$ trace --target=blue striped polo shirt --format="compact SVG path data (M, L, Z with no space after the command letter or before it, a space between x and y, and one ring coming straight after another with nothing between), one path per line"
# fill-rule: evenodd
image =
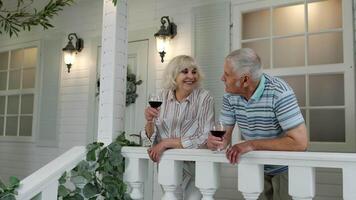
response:
M263 73L259 84L253 95L248 101L242 96L236 94L226 93L223 97L223 103L220 116L220 121L229 126L233 126L237 123L241 132L242 137L246 140L261 139L269 139L281 137L288 130L304 123L304 120L299 107L294 93L291 87L283 80L277 77L273 77ZM265 174L270 175L274 175L286 170L288 166L279 166L265 165Z

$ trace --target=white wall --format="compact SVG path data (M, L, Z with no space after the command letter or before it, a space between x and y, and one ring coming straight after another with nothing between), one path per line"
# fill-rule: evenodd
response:
M58 136L58 147L41 147L34 143L0 142L0 178L4 179L11 175L15 175L22 178L29 174L72 146L85 144L91 141L93 137L91 127L91 123L94 89L94 76L96 56L96 47L100 42L102 11L102 1L96 0L79 0L77 4L64 10L59 16L55 17L55 29L44 31L37 29L33 32L20 34L19 39L9 39L5 37L0 37L0 46L9 45L46 38L61 39L63 48L67 40L66 37L68 33L75 32L85 40L84 51L78 55L77 61L69 75L66 70L62 64L60 80L57 127L55 131ZM223 0L129 0L128 20L129 32L155 27L159 29L161 16L169 15L178 26L178 33L173 41L165 59L165 63L175 55L183 54L194 55L193 21L192 10L201 6L219 2L226 2ZM317 193L322 195L317 199L340 199L341 189L340 171L332 170L317 170ZM216 194L217 199L224 200L239 199L240 195L237 191L237 181L235 167L224 164L221 168L221 176L222 186ZM154 59L156 68L156 88L160 87L164 64L160 64L158 53Z
M75 32L84 39L84 50L79 54L70 74L66 73L66 69L62 63L58 63L58 67L61 67L59 88L52 88L59 91L57 118L57 128L55 127L48 133L57 136L57 140L52 143L40 143L37 139L33 142L22 143L18 142L0 142L0 179L5 180L12 175L23 178L50 161L71 147L77 145L84 145L91 141L93 136L89 134L90 128L93 123L90 121L93 109L89 107L93 100L94 90L94 76L96 57L96 48L101 31L102 15L102 2L97 0L79 0L75 5L66 8L52 21L56 28L44 31L40 28L36 28L31 32L25 32L20 34L18 38L9 38L5 36L0 36L0 47L9 46L31 41L39 41L43 44L47 41L59 41L59 48L56 53L62 55L61 50L67 42L67 37L68 33ZM57 51L49 48L45 54L49 51Z

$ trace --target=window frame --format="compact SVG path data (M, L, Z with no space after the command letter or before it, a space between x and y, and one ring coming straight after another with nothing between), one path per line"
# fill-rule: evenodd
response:
M39 104L40 94L41 72L42 61L41 59L41 46L42 46L40 41L30 41L32 42L27 42L19 44L16 44L0 47L0 52L12 51L18 49L37 48L37 63L35 71L35 79L34 88L27 89L23 89L11 90L0 91L0 94L5 96L20 95L18 96L29 94L33 94L33 103L32 126L32 132L31 136L8 136L0 135L0 142L34 142L37 135L36 132L38 130L39 114L39 108L40 108ZM9 82L9 74L8 72L7 85ZM21 74L21 84L23 77ZM18 121L18 128L20 128L20 125Z
M310 150L315 151L329 151L348 152L356 150L355 117L355 81L354 58L354 41L353 36L354 32L353 27L349 25L354 23L352 9L353 7L352 0L342 0L342 22L343 50L343 63L314 65L308 65L307 61L305 65L301 67L292 67L282 68L264 69L265 73L275 76L288 76L305 75L307 84L309 75L326 74L344 74L344 91L345 105L343 106L345 110L345 142L310 142ZM232 49L238 49L242 47L242 14L248 12L256 11L269 8L271 13L272 8L291 5L308 3L308 1L302 0L263 0L259 1L253 0L232 0L232 21L233 25L232 32ZM271 66L273 62L273 46L270 46L270 52ZM307 29L305 29L304 34L305 37L315 34L315 33L307 33ZM304 48L306 54L308 46L308 39L306 39ZM309 99L308 87L306 83L306 98ZM270 28L274 23L270 20ZM272 39L276 37L270 35L269 38ZM309 121L309 112L307 112L307 118ZM311 108L305 106L306 110ZM292 35L301 35L299 34L289 34ZM304 19L307 22L308 17ZM305 27L309 25L306 22ZM323 32L322 30L316 33ZM308 135L309 133L309 126L308 128Z

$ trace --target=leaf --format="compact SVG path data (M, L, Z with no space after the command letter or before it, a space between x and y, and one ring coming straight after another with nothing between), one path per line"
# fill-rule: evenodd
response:
M63 197L64 197L70 194L71 191L64 186L62 185L61 184L58 188L58 196Z
M59 179L58 182L59 180L59 184L63 184L66 183L67 179L66 178L67 174L66 170Z
M16 200L15 196L12 194L7 194L7 195L2 197L0 200Z
M12 175L9 179L9 185L10 183L9 187L14 188L14 187L18 187L20 182L19 179L13 176Z
M99 193L99 189L94 185L90 183L89 183L85 185L83 189L83 191L84 197L89 198L90 198L98 194Z
M89 161L95 161L96 159L96 154L95 150L92 150L88 152L86 156L86 160Z

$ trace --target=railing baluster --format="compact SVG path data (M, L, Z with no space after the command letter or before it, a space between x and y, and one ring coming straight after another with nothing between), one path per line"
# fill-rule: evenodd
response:
M148 160L146 159L132 158L127 157L126 159L125 157L125 170L124 177L125 181L129 184L132 189L130 193L130 197L135 200L143 199L143 185L144 181L146 178L148 166Z
M238 187L239 191L241 191L243 195L246 200L256 200L259 196L262 191L263 191L264 183L264 174L263 165L253 164L241 164L241 162L238 166Z
M291 166L289 166L289 194L292 196L293 200L312 200L315 195L315 168L311 167Z
M209 162L197 161L196 164L196 178L195 183L196 181L196 187L198 187L201 192L203 197L202 200L214 200L213 196L219 186L220 181L219 176L220 163Z
M178 187L182 182L183 168L183 161L167 160L162 160L159 162L158 177L158 183L162 185L164 192L164 196L163 194L162 200L176 200L178 199L175 193Z
M356 166L346 166L348 167L344 167L342 171L343 181L343 199L346 200L355 200L356 198L356 190L354 184L354 183L356 179Z
M57 200L58 188L58 184L59 184L57 179L55 179L55 180L51 182L42 190L41 195L41 199L46 200Z

